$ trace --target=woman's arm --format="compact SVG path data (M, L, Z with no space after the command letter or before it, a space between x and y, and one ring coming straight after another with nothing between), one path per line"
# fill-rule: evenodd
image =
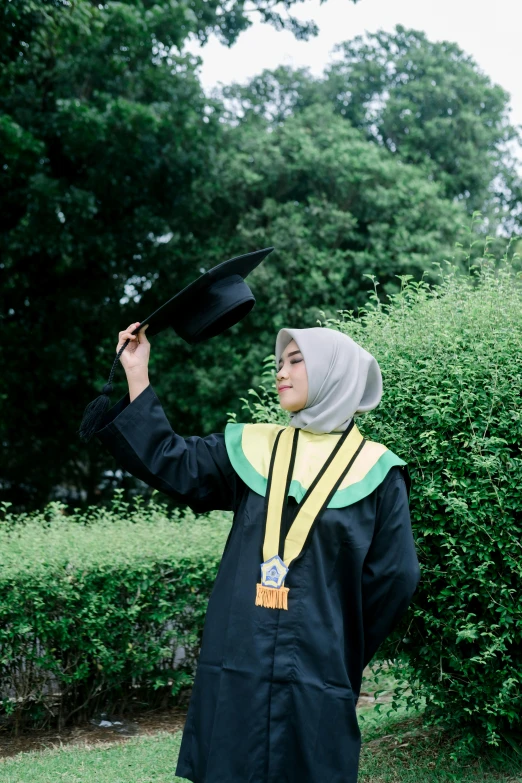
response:
M190 506L196 513L216 509L235 510L238 487L241 483L229 460L223 434L184 438L174 432L156 395L149 382L148 371L150 344L146 336L147 324L135 334L131 333L140 323L136 322L120 332L116 352L126 345L120 357L127 376L129 392L105 414L96 435L126 471L167 495Z
M364 667L368 664L381 644L394 629L409 605L420 579L420 572L411 525L406 484L400 467L393 467L377 491L377 509L374 536L363 566L362 585L364 635Z
M232 467L227 453L223 434L214 434L204 437L183 438L172 429L153 387L149 384L130 402L131 390L105 414L101 428L94 434L113 455L123 469L155 488L180 502L187 503L196 513L215 509L232 510L235 506L236 494L240 480Z
M140 367L139 370L127 370L127 378L129 389L129 401L131 402L149 386L148 368L146 368L144 372Z

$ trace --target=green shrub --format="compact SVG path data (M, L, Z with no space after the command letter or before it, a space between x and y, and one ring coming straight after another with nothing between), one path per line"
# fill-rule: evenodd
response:
M377 653L377 660L394 659L403 684L398 692L412 686L411 702L418 704L422 696L427 700L427 719L453 730L462 729L460 752L475 749L481 740L496 745L505 740L521 744L522 730L522 281L514 261L495 262L488 255L469 266L469 273L459 273L454 265L440 270L441 280L436 287L404 278L401 292L382 305L374 293L365 312L356 317L348 311L324 324L348 334L376 356L383 374L384 392L380 407L357 420L366 437L383 443L408 461L412 478L411 515L421 568L421 580L411 606L398 628ZM273 420L278 398L267 382L245 406L255 421Z
M157 502L154 494L147 506L139 496L130 505L122 500L122 490L116 490L110 509L91 507L85 512L64 516L65 505L52 501L43 511L14 516L7 513L7 502L0 523L0 684L3 710L17 729L25 722L41 725L52 721L62 726L74 717L83 719L101 707L124 709L142 697L149 703L177 694L183 686L191 684L200 644L206 607L230 525L230 514L215 512L197 519L191 511L166 513L166 504ZM175 661L175 652L183 646L185 654L181 661Z

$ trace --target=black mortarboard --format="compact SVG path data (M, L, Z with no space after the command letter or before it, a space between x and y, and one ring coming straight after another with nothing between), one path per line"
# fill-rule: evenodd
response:
M230 259L210 269L165 303L158 307L131 332L135 334L148 323L147 336L157 334L170 326L181 337L190 344L197 344L218 335L245 317L255 305L255 299L244 279L275 248L270 247ZM122 353L129 341L128 339L117 353L107 383L103 388L101 395L86 406L79 431L81 440L88 442L99 427L104 414L109 406L113 374ZM158 300L159 290L144 293L140 303L140 307Z

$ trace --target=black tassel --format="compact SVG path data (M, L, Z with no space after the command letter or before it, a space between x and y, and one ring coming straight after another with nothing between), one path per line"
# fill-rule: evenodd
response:
M113 392L112 381L116 365L124 349L130 341L128 338L117 354L112 367L107 384L104 385L101 395L88 404L85 409L80 427L78 431L80 437L84 442L88 443L98 429L99 429L104 416L110 405L110 394Z
M110 406L110 395L112 392L112 384L107 384L103 387L102 394L95 399L86 406L83 416L79 431L80 438L85 442L88 442L99 428L104 415Z

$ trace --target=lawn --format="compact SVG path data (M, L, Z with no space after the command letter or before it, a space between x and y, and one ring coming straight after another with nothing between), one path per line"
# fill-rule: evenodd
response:
M403 716L392 715L390 708L377 718L367 714L370 719L361 720L361 726L365 742L361 756L359 782L365 783L461 783L522 783L522 759L509 755L494 764L485 757L464 765L456 765L448 758L450 739L433 730L422 728L422 714ZM110 783L182 783L173 773L181 741L181 730L174 733L160 732L153 736L133 738L117 743L106 743L82 747L74 746L25 753L0 761L0 783Z
M522 783L522 757L513 752L488 754L467 763L456 764L450 758L451 738L436 728L423 726L422 711L409 710L403 702L396 711L391 708L390 696L394 683L393 677L380 674L377 681L368 670L361 693L369 693L359 701L358 717L363 739L360 768L359 783L506 783ZM173 775L182 737L179 729L175 731L159 731L151 736L141 736L93 744L72 744L38 751L24 752L10 758L0 759L0 783L183 783ZM374 696L376 691L380 692L377 703Z

